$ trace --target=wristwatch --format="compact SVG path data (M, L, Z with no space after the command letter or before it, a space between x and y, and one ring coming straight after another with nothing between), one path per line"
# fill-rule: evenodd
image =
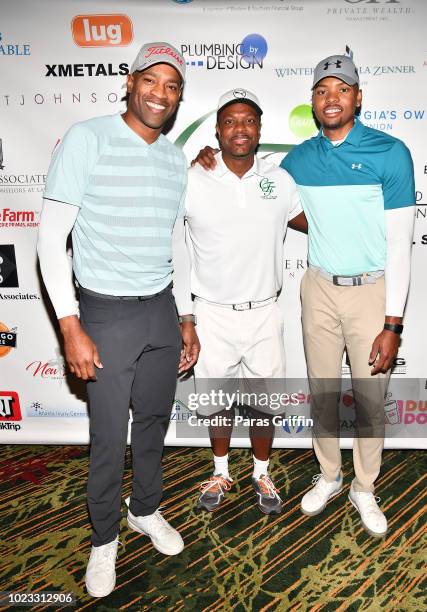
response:
M183 315L178 317L179 323L181 324L185 322L190 322L194 324L195 325L197 325L197 320L195 315L191 314L187 315Z
M400 335L403 331L403 325L401 324L397 324L385 323L384 325L384 329L395 333Z

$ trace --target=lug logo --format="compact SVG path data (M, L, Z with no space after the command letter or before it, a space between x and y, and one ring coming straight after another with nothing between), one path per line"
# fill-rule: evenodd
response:
M78 15L73 18L71 25L72 33L75 44L82 47L98 47L121 46L129 45L133 38L133 32L132 23L129 17L124 14L100 14L98 15Z

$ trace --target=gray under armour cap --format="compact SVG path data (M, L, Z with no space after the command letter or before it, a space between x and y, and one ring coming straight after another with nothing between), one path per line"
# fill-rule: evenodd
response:
M142 46L130 69L131 74L136 71L143 71L153 65L158 64L167 64L175 68L182 78L183 83L185 78L186 63L181 53L174 47L170 44L165 42L154 42L152 43L148 43Z
M261 108L260 103L256 95L248 90L243 88L237 88L224 93L220 98L218 104L217 111L217 115L221 111L226 107L234 103L245 103L255 108L260 116L263 112Z
M349 85L359 84L359 77L357 69L352 59L345 55L333 55L324 59L318 63L314 71L314 76L312 88L316 86L318 82L327 77L336 77L343 81Z

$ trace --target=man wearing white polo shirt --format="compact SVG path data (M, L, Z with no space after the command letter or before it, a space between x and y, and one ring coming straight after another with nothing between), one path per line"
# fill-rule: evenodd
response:
M198 165L189 170L185 217L192 256L191 290L195 297L194 308L202 351L194 373L201 383L214 379L258 379L285 378L282 314L276 300L282 286L283 243L289 218L299 230L306 226L295 184L288 173L265 160L256 157L255 152L259 142L262 110L256 95L244 89L236 89L223 94L218 103L216 131L221 150L216 155L217 164L214 171L207 171ZM202 484L198 505L207 512L217 509L232 485L228 467L228 452L233 422L232 415L221 406L198 409L201 416L223 415L229 422L209 428L215 464L213 475ZM282 503L268 472L269 456L273 438L273 426L270 418L261 431L254 426L249 431L253 453L254 469L252 481L259 509L266 514L281 513ZM251 407L251 413L257 416L268 417L266 409Z

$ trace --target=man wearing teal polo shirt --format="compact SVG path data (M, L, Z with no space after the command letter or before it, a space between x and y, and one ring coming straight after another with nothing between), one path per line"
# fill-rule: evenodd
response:
M341 454L339 446L337 404L340 388L342 355L346 346L350 362L356 406L358 433L354 440L353 453L355 475L348 498L359 512L365 529L373 536L383 537L387 530L387 522L374 497L374 483L380 471L384 431L384 397L392 365L396 356L403 327L402 320L409 284L415 196L412 158L409 151L402 141L365 126L354 116L363 101L357 70L350 56L337 55L325 58L315 67L311 106L322 128L317 136L292 149L281 164L296 181L308 222L309 266L301 285L303 336L312 397L312 409L315 423L313 445L322 472L313 479L314 487L302 498L301 507L303 514L314 515L321 513L328 501L342 490Z

